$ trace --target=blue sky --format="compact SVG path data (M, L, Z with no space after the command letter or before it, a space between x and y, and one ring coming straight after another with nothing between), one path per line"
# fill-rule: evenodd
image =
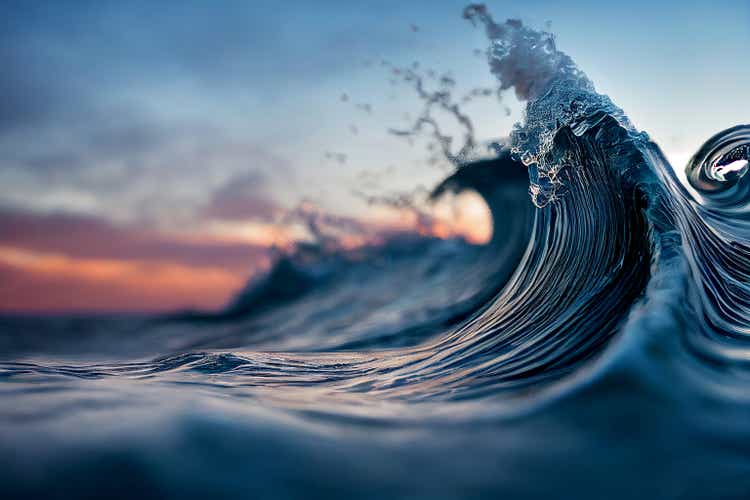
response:
M303 196L340 211L360 212L365 209L350 194L361 171L382 171L390 165L383 189L435 183L444 172L424 165L424 149L411 147L386 133L387 128L404 124L404 113L415 113L420 106L408 88L391 88L384 68L363 63L383 58L404 66L414 61L450 73L465 87L493 84L485 63L471 51L485 46L484 34L461 19L462 2L212 1L119 2L79 1L62 2L5 2L0 48L5 66L0 82L0 204L35 211L66 211L100 215L114 220L162 225L189 223L216 192L251 174L258 178L257 192L291 206ZM533 26L550 28L557 36L559 47L575 59L601 91L608 94L675 159L682 161L706 138L722 128L750 120L746 90L750 72L746 54L750 40L750 1L720 2L576 2L524 1L487 2L496 18L517 17ZM506 118L502 105L490 100L467 107L483 139L504 136L520 114L509 96L514 113ZM325 158L326 150L347 154L345 165ZM355 106L364 102L374 107L371 116ZM351 97L347 104L340 101L342 92Z

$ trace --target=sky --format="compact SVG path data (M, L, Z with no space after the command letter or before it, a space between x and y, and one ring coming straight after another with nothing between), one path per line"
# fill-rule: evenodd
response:
M4 1L0 28L0 276L0 312L163 311L179 308L219 309L249 279L267 269L276 248L310 236L301 222L312 216L345 222L356 231L349 244L358 245L387 230L423 230L413 213L367 205L359 193L395 193L434 186L447 172L446 165L430 162L425 139L410 143L387 130L406 127L421 109L413 89L395 80L390 68L418 65L455 78L458 91L496 86L481 52L487 45L483 32L460 18L465 1L189 1ZM638 128L647 131L679 169L708 137L729 126L750 121L748 48L750 44L750 2L746 0L702 2L678 1L581 2L509 1L486 2L496 19L512 17L556 33L558 48L570 54L601 91L624 109ZM510 94L498 99L477 99L464 106L482 141L504 137L522 116L522 107ZM478 242L487 237L477 200L468 198L449 208L437 207L439 222L426 230L438 235L461 233Z

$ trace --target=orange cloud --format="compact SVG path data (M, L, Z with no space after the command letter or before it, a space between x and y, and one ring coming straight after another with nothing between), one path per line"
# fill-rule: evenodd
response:
M0 248L0 279L3 283L0 293L0 310L38 312L82 311L88 312L135 311L151 312L190 308L215 309L223 306L251 275L251 271L241 274L219 267L192 267L170 261L126 261L110 259L88 259L72 258L61 254L37 252L4 246Z

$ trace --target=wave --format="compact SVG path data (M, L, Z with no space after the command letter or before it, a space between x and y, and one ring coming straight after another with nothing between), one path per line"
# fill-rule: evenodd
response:
M403 347L400 351L373 351L359 371L352 367L351 387L379 387L378 393L452 398L539 386L569 374L601 351L626 323L633 324L633 310L678 322L685 328L680 336L690 351L718 363L749 361L750 305L747 197L750 126L737 126L710 139L692 159L686 174L699 196L693 196L681 184L658 147L630 123L623 111L602 95L568 57L555 49L552 37L511 20L498 26L482 6L471 6L464 16L484 24L491 42L489 64L504 88L514 88L519 97L528 99L525 123L518 125L497 158L464 164L432 191L433 200L448 191L474 190L487 202L493 221L493 237L486 246L414 236L396 237L376 247L330 253L309 246L281 259L263 280L251 283L223 312L216 314L191 313L167 317L141 328L150 333L138 337L144 353L182 352L198 349L252 349L280 351L336 351ZM305 379L305 367L293 354L284 354L291 366L278 365L278 375ZM652 294L665 293L661 279L674 284L669 303L652 312Z
M125 340L108 337L107 361L59 363L33 356L0 364L0 379L40 385L58 380L123 380L127 382L187 386L289 412L310 425L363 425L370 430L399 423L434 431L454 419L475 424L488 418L510 423L518 414L507 409L531 408L520 428L530 443L543 407L569 425L585 415L599 432L607 425L606 398L619 394L615 407L629 411L636 393L642 408L661 407L647 416L656 430L679 420L673 401L691 401L680 408L709 414L699 401L709 399L736 417L750 404L746 389L750 359L750 209L749 198L750 125L735 126L710 138L685 167L690 186L683 185L657 145L591 83L547 33L535 31L512 19L498 25L483 6L471 5L464 16L485 28L490 41L488 60L503 89L514 89L518 97L528 101L524 123L518 125L496 158L464 164L432 191L435 199L450 191L474 190L487 202L493 221L493 236L486 246L421 237L395 238L380 246L332 254L309 252L282 258L264 280L250 284L225 311L216 315L182 315L136 324L137 333ZM728 418L726 436L744 436L749 432L743 418ZM595 440L576 427L578 449L590 450ZM112 349L127 359L112 361ZM427 456L432 447L418 446ZM81 346L70 337L67 346Z

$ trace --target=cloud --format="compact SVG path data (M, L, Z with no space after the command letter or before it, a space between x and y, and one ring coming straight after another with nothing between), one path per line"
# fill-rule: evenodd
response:
M3 76L0 80L0 134L44 124L53 119L62 118L72 111L72 103L78 101L79 108L78 115L87 107L81 105L78 89L65 77L52 78L55 69L37 60L22 48L17 48L12 44L17 43L23 46L23 39L17 42L5 40L0 36L0 71Z
M268 247L241 242L229 242L196 237L192 239L167 235L139 228L115 225L102 218L61 213L37 214L9 209L0 209L0 246L25 249L30 251L59 254L78 259L102 259L147 262L170 262L193 267L218 267L243 272L266 262L268 255Z
M184 308L214 309L222 306L250 276L263 271L270 265L272 251L265 245L213 239L204 235L190 238L166 234L131 226L120 226L98 217L62 213L38 214L5 208L0 210L0 291L0 310L50 312L73 311L163 311Z
M269 222L273 221L285 211L281 205L269 197L268 176L257 169L249 172L234 176L214 192L211 199L202 212L205 217L210 218L234 221L247 220L259 220Z
M198 223L208 215L223 219L237 220L251 213L268 219L277 209L269 193L271 186L262 192L252 186L253 178L245 178L248 168L260 175L281 174L286 179L293 179L291 166L285 158L266 150L253 142L226 136L223 131L199 124L158 124L133 116L120 116L115 120L101 120L96 128L68 132L64 140L54 144L14 141L13 145L0 144L0 183L15 187L0 191L0 205L13 206L26 211L62 211L95 213L105 218L144 224L165 226ZM286 182L280 190L288 189L290 183ZM80 200L87 200L83 207Z
M4 283L0 290L0 310L8 312L110 312L119 311L152 312L189 308L217 309L224 305L248 278L249 270L242 274L219 268L196 268L168 262L141 262L100 259L77 259L55 254L28 252L0 247L0 282Z
M209 2L162 1L158 5L144 0L121 2L103 0L99 2L86 1L56 2L7 2L3 4L4 27L0 37L0 57L3 77L0 81L0 130L32 123L67 120L98 107L111 91L117 94L136 88L146 91L166 85L172 89L196 84L204 91L261 92L268 95L304 88L352 68L363 54L412 43L414 38L407 33L393 33L378 23L372 23L369 13L324 2L314 6L305 1L286 1L282 10L275 2L252 2L229 0ZM337 20L320 29L320 22Z
M144 1L83 0L26 2L12 0L3 4L3 28L0 32L0 172L0 184L14 187L0 191L0 204L35 210L84 210L119 220L145 219L149 223L173 223L199 213L218 184L248 169L270 171L284 166L283 155L296 156L289 144L301 145L318 130L301 127L317 104L307 97L360 67L365 56L414 43L414 36L403 27L371 22L374 9L323 1L318 4L295 0L280 5L269 1L220 0L216 2ZM278 184L280 196L236 196L214 202L208 210L216 217L235 220L251 213L264 218L275 213L274 198L289 196L303 187ZM388 16L397 16L394 2L388 9ZM336 109L320 110L322 120Z

